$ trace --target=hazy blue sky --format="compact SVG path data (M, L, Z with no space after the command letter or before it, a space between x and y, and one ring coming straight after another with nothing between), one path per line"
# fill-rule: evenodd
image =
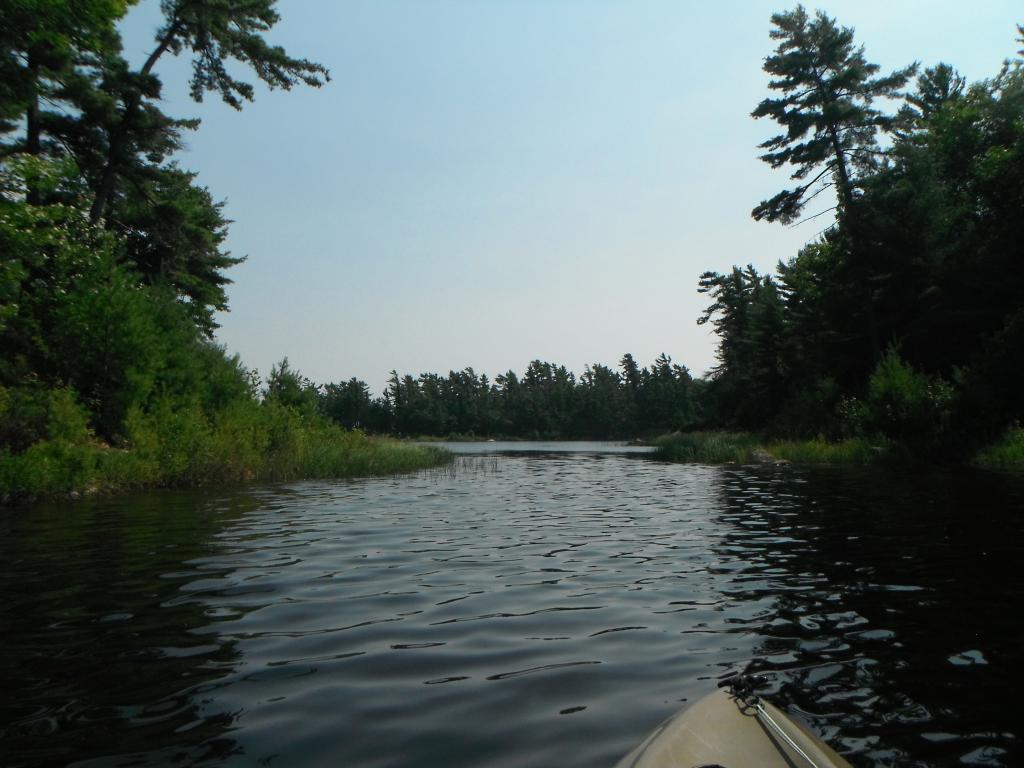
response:
M521 372L534 357L564 364L579 373L588 362L615 365L625 351L648 365L662 350L700 374L713 363L714 339L695 322L706 302L695 290L699 273L751 262L763 270L792 255L825 225L822 220L793 229L751 221L749 209L789 180L757 160L757 146L775 127L748 115L767 90L761 62L771 51L769 16L796 3L600 0L280 0L281 22L270 37L290 52L328 65L334 80L320 91L260 92L240 114L212 99L198 106L187 99L188 62L168 59L159 65L171 114L203 118L181 162L196 171L234 221L228 247L249 261L231 270L230 313L221 316L220 340L263 373L284 356L320 383L358 376L379 392L390 369L413 373L474 367L478 373ZM953 63L971 81L992 76L1017 49L1015 24L1024 21L1020 1L846 0L819 6L855 31L869 58L889 70L913 61ZM148 53L159 2L144 0L124 24L126 50L138 58Z

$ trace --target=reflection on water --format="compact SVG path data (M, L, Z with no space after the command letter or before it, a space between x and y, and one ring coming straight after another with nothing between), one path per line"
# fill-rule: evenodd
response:
M740 470L724 472L722 517L734 523L723 544L739 554L745 576L726 591L744 603L773 596L771 615L756 628L760 638L753 670L776 670L774 690L863 765L1017 765L1021 758L1019 708L1013 700L1023 681L1017 660L1023 634L1018 613L1024 594L1024 582L1018 564L1024 549L1024 490L1019 481L975 472L941 477L903 477L835 471L754 473Z
M769 672L775 699L806 718L856 765L1020 765L1018 654L1024 488L1003 477L971 474L915 479L837 471L664 465L637 455L591 451L463 456L451 470L400 478L288 485L210 494L168 494L4 513L0 526L0 690L0 764L154 765L180 763L407 765L610 765L674 709L712 689L717 677L745 667Z
M455 441L435 441L427 444L434 446L442 447L458 455L504 454L647 454L655 452L656 447L645 445L636 445L618 441L501 441L493 440L475 442Z
M182 599L183 592L200 571L227 577L231 566L204 559L217 550L216 535L254 506L245 496L212 502L192 494L165 494L113 501L50 506L31 510L4 510L0 525L0 628L0 765L60 764L97 755L141 752L151 764L174 758L188 762L230 755L236 747L225 735L231 719L204 713L198 694L206 685L214 685L238 660L236 642L229 637L202 638L193 631L219 620L199 603Z

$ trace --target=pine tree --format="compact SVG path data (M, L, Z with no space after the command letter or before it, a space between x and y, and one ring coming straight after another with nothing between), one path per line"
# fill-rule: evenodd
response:
M827 188L834 187L841 207L849 212L856 192L859 172L873 167L878 153L877 132L891 130L896 120L872 106L876 98L896 96L917 66L911 66L877 78L878 66L865 60L863 47L855 47L851 28L837 26L835 20L819 11L812 20L801 5L793 11L772 15L771 38L780 41L774 55L767 58L763 68L772 78L768 87L783 94L778 98L765 98L752 113L754 118L770 117L786 130L759 145L767 151L760 158L775 169L787 164L796 167L791 177L800 183L792 189L786 189L752 209L753 218L788 223L797 220L806 204Z
M274 0L162 0L165 24L157 32L154 48L138 71L129 72L123 66L119 68L119 106L110 117L102 166L97 176L91 218L95 223L105 216L114 198L117 181L126 168L135 164L141 151L140 136L152 129L153 101L159 98L160 84L154 73L155 66L166 52L177 55L189 50L193 58L193 75L190 85L192 99L200 102L206 92L217 92L224 102L237 109L254 97L254 86L231 76L227 64L233 60L249 65L258 78L271 88L290 88L299 83L317 87L330 78L326 68L309 60L292 58L281 47L268 44L263 37L279 20Z
M856 202L861 193L862 180L879 167L878 133L891 131L898 126L898 117L881 112L873 106L875 99L896 96L916 69L915 65L878 77L879 65L867 62L863 47L855 47L852 28L838 27L834 19L819 11L812 20L801 5L793 11L773 15L771 37L779 42L775 55L766 58L764 70L773 77L768 87L783 94L780 98L765 98L752 113L754 118L770 117L787 130L760 144L767 151L760 158L774 168L789 165L796 167L791 176L798 184L762 202L751 211L754 219L790 223L798 219L808 202L832 187L837 199L838 220L847 239L852 287L862 299L865 329L872 364L878 359L881 347L875 307L875 291L866 234L860 226Z

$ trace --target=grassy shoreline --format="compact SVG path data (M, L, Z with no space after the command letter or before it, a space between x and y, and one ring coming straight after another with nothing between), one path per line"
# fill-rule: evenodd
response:
M178 431L170 441L157 433L144 434L128 448L114 448L94 439L78 440L49 439L39 442L23 453L0 452L0 506L18 505L49 499L115 494L133 490L229 485L253 482L274 482L304 479L333 479L392 475L449 464L453 454L441 448L408 444L394 439L374 437L324 424L308 425L292 424L282 439L270 440L258 431L242 435L221 427L188 434L188 430Z
M675 433L658 437L653 442L656 458L667 461L680 462L755 464L786 463L816 463L864 465L892 456L891 448L888 444L860 439L850 439L838 442L829 442L820 439L808 440L766 440L754 434L717 431L707 432Z
M227 421L198 430L179 419L170 431L137 426L131 448L115 448L93 438L58 436L39 442L23 453L0 452L0 507L49 499L115 494L134 490L193 487L307 479L335 479L398 474L450 464L454 456L443 448L389 437L374 437L327 424L291 423L271 439L261 430L246 432ZM655 447L654 459L681 463L736 464L823 464L859 466L890 462L905 456L896 446L881 439L871 441L861 438L832 442L821 440L766 440L754 434L718 431L665 434L647 443ZM1002 439L976 453L968 464L990 470L1024 472L1024 428L1011 429Z
M825 464L855 466L879 464L915 464L905 448L880 437L875 439L853 438L832 442L821 439L801 440L770 440L754 434L722 431L663 434L650 443L656 447L655 458L666 461L717 464ZM1024 473L1024 428L1014 428L994 443L974 453L964 464L984 469Z
M1024 473L1024 428L1018 427L1010 430L998 441L980 450L974 457L972 463L976 466L986 469L1004 471L1011 471Z

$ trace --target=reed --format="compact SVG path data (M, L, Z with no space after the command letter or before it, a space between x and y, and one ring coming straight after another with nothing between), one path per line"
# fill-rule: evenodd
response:
M391 475L445 465L451 462L452 454L438 447L418 446L391 439L371 437L319 421L308 423L289 409L261 406L226 410L211 420L198 410L158 411L129 415L125 447L112 447L96 440L86 431L41 440L21 453L0 452L0 503L21 502L50 497L109 493L138 488L181 487L245 482Z
M1017 427L1008 431L1001 440L979 451L975 456L972 463L977 466L989 469L1024 471L1024 428Z
M656 448L655 457L662 460L678 462L721 463L748 463L753 461L753 452L758 446L757 440L751 434L719 431L676 433L656 438L654 444Z
M715 431L705 432L676 433L659 437L654 441L656 458L668 461L718 464L727 463L746 464L775 462L849 464L867 464L889 456L889 449L887 445L858 438L832 442L821 439L803 440L778 440L768 441L748 433Z
M879 440L871 441L861 438L852 438L833 442L821 439L776 441L768 443L765 447L765 452L778 459L798 463L817 463L859 465L869 464L889 457L890 450L887 444Z

